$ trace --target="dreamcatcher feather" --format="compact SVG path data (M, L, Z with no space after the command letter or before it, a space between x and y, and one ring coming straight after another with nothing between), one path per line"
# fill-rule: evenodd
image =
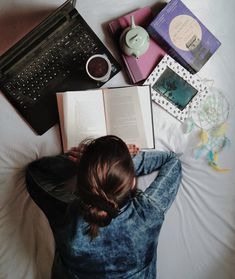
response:
M218 155L230 142L226 135L228 127L226 120L227 121L229 114L229 104L228 102L222 93L214 88L211 88L209 96L207 97L201 105L198 110L192 112L191 118L188 120L187 127L187 132L191 132L195 127L199 127L200 129L199 137L200 141L194 150L195 158L198 158L205 155L209 165L215 170L219 172L226 172L229 170L226 168L221 168L218 164Z

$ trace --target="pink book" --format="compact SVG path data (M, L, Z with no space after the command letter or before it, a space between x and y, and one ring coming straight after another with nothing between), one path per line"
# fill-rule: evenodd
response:
M150 45L146 53L140 56L138 59L132 56L128 56L123 53L121 53L123 59L127 69L129 75L132 82L135 83L145 80L151 73L157 64L158 64L165 54L164 50L150 37ZM130 25L130 18L132 15L134 16L136 25L139 25L146 28L153 18L150 7L145 7L134 11L108 23L110 29L114 36L119 46L119 39L121 34L124 29ZM119 47L121 52L120 45Z

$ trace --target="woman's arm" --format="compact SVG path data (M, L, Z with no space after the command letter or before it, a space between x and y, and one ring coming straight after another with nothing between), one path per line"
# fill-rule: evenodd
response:
M29 164L27 168L27 174L28 174L34 177L40 187L44 188L45 190L49 192L56 187L63 185L63 183L73 177L76 173L76 164L69 159L68 155L58 155L56 156L44 157L35 161Z
M57 156L45 157L35 161L29 164L26 169L26 183L28 191L30 195L34 201L41 209L49 219L50 223L57 223L61 221L64 213L66 212L67 206L74 198L73 194L69 191L67 187L66 182L76 174L76 164L69 159L67 155L59 155Z
M141 152L133 158L135 170L137 176L149 174L157 170L159 171L155 179L154 180L144 192L158 205L164 213L168 209L174 200L178 190L180 184L181 178L181 164L179 159L177 155L173 152L152 151L148 152Z

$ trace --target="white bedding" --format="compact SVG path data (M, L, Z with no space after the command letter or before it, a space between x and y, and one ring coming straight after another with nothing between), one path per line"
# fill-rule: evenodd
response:
M235 97L233 84L235 75L234 46L235 42L233 24L234 18L235 4L234 0L207 0L203 1L191 0L182 0L219 39L223 44L202 69L199 73L200 77L214 80L214 86L222 91L228 99L231 105L228 134L231 141L230 147L224 149L219 158L219 165L230 168L227 174L217 173L208 166L204 158L196 160L192 152L193 147L198 143L198 130L194 131L190 134L185 134L182 125L165 111L154 105L154 118L156 141L157 148L164 150L172 149L176 152L183 152L182 158L183 176L182 183L176 200L168 212L160 235L158 253L158 273L160 279L235 279L235 170L234 123L235 115L234 111ZM58 154L61 150L58 125L54 127L42 136L36 136L0 92L0 279L49 279L50 269L53 256L53 240L51 232L45 217L29 197L25 188L24 171L25 165L40 156ZM33 3L29 0L1 0L0 9L0 55L20 37L48 13L49 9L59 6L64 1L52 0L38 0ZM121 0L77 0L77 8L100 38L105 42L116 55L115 47L110 37L104 23L116 17L139 7L150 5L154 6L157 1L149 0ZM112 79L106 86L121 86L127 84L128 80L123 71ZM142 188L151 180L150 176L141 178L139 182Z

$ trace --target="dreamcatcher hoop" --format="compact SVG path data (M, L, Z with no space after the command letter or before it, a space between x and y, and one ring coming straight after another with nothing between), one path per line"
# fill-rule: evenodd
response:
M230 106L228 101L220 90L217 89L212 86L209 87L209 91L208 96L203 101L196 111L192 111L191 115L190 128L188 131L192 130L194 126L200 127L200 135L199 133L200 142L194 150L195 157L198 158L205 155L209 165L215 170L219 172L227 172L229 169L218 167L218 154L230 142L226 135L227 127L227 121L229 116Z
M213 87L210 87L208 95L197 110L192 112L192 117L195 124L200 128L206 130L210 130L226 122L229 116L230 106L228 101L225 97L221 91Z

